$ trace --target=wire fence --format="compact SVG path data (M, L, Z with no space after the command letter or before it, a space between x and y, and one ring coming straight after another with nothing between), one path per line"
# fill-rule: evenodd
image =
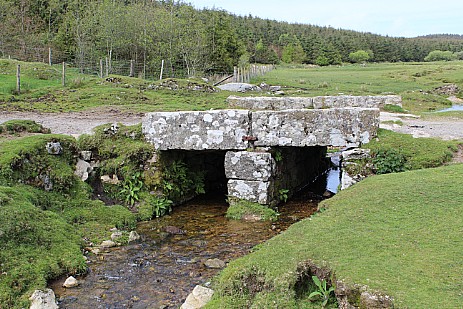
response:
M186 69L178 69L168 61L161 60L157 61L142 61L121 59L111 59L107 57L96 59L90 59L82 57L72 62L66 61L67 65L78 69L80 73L93 75L105 78L111 75L119 75L132 77L149 80L157 80L165 78L191 78ZM216 72L209 74L201 74L201 76L195 76L206 78L210 83L217 84L232 82L244 82L249 83L252 78L263 75L274 69L275 65L253 64L249 64L244 66L234 67L233 72ZM47 63L51 65L55 64L59 64L69 59L68 54L47 48L34 47L36 48L19 48L14 53L14 57L8 55L0 47L0 57L26 61Z

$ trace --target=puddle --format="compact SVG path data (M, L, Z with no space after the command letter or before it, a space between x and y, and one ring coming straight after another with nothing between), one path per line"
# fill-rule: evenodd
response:
M459 111L463 111L463 105L451 105L453 106L442 110L435 111L438 113L442 112Z

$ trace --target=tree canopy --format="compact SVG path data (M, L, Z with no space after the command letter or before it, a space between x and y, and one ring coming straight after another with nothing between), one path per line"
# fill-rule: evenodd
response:
M237 16L223 10L211 9L198 10L185 2L172 0L69 0L65 1L51 0L0 0L0 57L10 56L21 60L34 61L47 61L48 49L52 49L54 62L73 62L83 70L94 70L101 59L107 59L110 70L122 62L134 61L143 72L159 70L161 61L165 61L165 76L190 76L202 72L220 73L231 72L234 66L244 59L250 62L265 63L276 63L281 61L289 63L311 63L321 65L328 65L359 60L351 58L351 54L366 50L372 62L422 61L433 51L447 51L454 53L463 52L463 40L461 36L441 35L413 38L398 38L306 24L295 24L247 16Z

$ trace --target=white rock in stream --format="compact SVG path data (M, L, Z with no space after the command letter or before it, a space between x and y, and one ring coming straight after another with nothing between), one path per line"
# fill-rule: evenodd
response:
M135 231L131 231L129 234L128 241L129 243L132 242L139 240L142 237Z
M63 287L67 288L71 288L76 287L79 285L78 281L72 276L71 276L67 278L63 284Z
M29 299L31 303L30 309L57 309L59 308L57 304L56 305L55 295L52 289L46 289L44 290L35 290L34 292Z
M214 291L211 289L199 285L198 284L188 296L185 301L180 308L183 309L198 309L204 307L211 299L213 295Z
M225 262L219 259L215 258L216 259L209 259L204 263L206 267L214 269L220 269L225 267L226 266Z

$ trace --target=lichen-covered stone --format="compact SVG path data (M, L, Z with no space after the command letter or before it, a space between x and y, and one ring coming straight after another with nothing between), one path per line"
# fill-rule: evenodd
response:
M346 96L319 96L313 98L313 108L317 109L336 108L356 107L367 108L378 108L388 104L401 106L402 98L396 95L372 96Z
M258 139L253 145L260 146L289 146L294 147L317 146L328 146L349 147L358 145L369 142L371 137L374 136L379 125L379 109L375 108L337 108L335 109L311 110L262 111L257 111L252 113L252 135Z
M307 97L243 97L231 96L226 99L230 108L241 108L253 110L276 110L299 109L313 109L313 98Z
M401 96L395 95L369 96L356 96L342 95L340 96L329 96L307 97L243 97L231 96L226 99L230 108L241 108L253 110L276 110L299 109L315 109L338 108L352 107L371 108L378 108L388 104L402 106L402 100Z
M35 290L34 292L29 299L31 303L30 309L57 309L59 308L57 304L56 305L55 295L52 289L46 289L44 290Z
M230 151L226 153L225 160L225 174L228 179L256 180L259 181L267 181L275 175L275 161L270 153L262 152L254 152L242 151L236 152Z
M229 197L234 197L236 198L258 203L264 205L268 205L274 202L274 186L273 181L256 181L244 180L232 179L228 181L228 193Z
M176 149L195 150L218 149L246 149L249 143L243 140L243 136L250 136L250 118L249 111L241 110L219 110L217 111L185 112L160 112L147 114L142 124L142 128L147 140L154 144L155 148L161 150Z

